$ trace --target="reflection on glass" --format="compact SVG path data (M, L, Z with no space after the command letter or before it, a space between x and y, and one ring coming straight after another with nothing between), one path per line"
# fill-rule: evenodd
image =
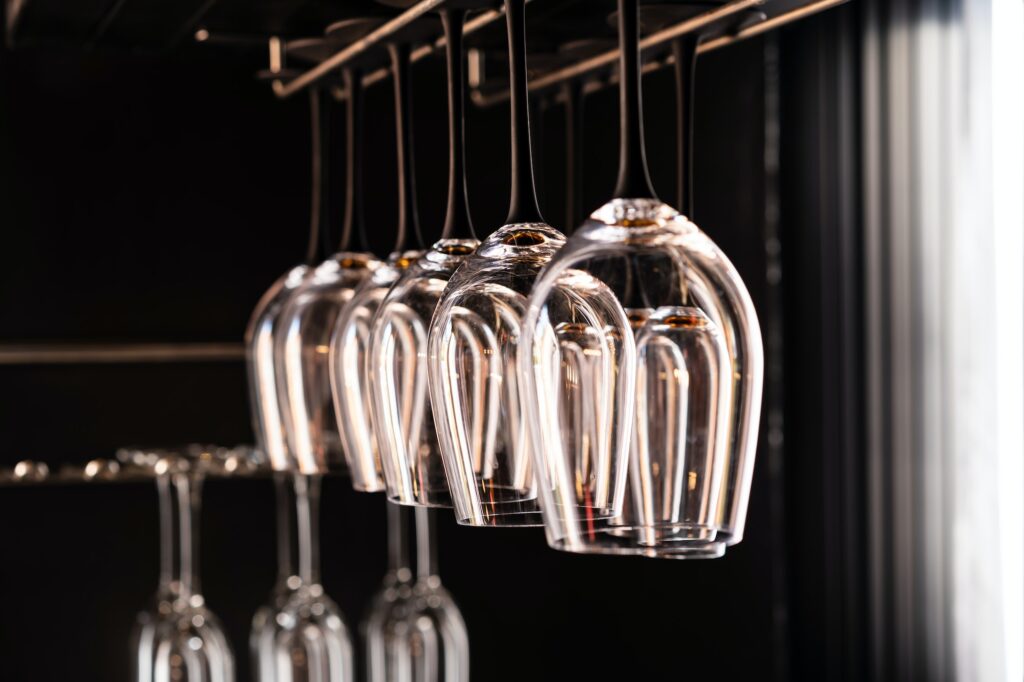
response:
M278 382L278 399L284 419L287 446L297 470L304 474L323 473L344 463L331 391L329 357L330 344L339 313L352 297L357 287L370 276L379 263L367 253L341 252L319 265L305 281L293 292L280 316L274 340L274 359Z
M542 321L526 316L518 356L523 412L533 439L533 448L549 543L560 547L568 528L591 535L621 511L628 468L624 449L633 413L633 389L635 348L628 321L611 288L584 270L564 269L546 286L544 274L535 289L545 286L547 304Z
M612 523L636 530L639 545L651 547L653 556L672 557L719 556L724 547L716 542L715 514L718 507L727 440L719 435L727 432L731 385L729 354L720 331L699 308L666 306L656 309L630 309L627 313L637 335L638 362L636 420L631 444L629 483L622 515Z
M372 396L372 417L389 499L397 503L426 506L451 506L451 497L439 449L428 393L427 353L429 325L440 296L455 270L478 245L476 239L441 239L418 261L403 272L383 300L372 323L369 363L370 384Z
M430 332L429 354L431 396L439 441L459 523L470 525L542 525L525 424L522 417L515 362L521 322L529 292L540 270L565 242L561 234L545 224L511 224L497 230L458 268L436 310Z
M155 463L160 510L161 565L158 590L152 607L139 615L133 638L133 646L136 657L136 681L141 682L186 681L191 682L234 682L234 664L232 652L217 618L207 609L200 591L198 575L195 571L198 561L198 516L201 478L187 459L176 455L167 455Z
M338 607L324 592L319 580L319 537L318 532L319 478L295 474L278 474L275 479L277 497L279 570L277 582L268 605L260 608L254 616L250 640L256 677L259 682L352 682L355 678L353 648L348 631Z
M351 300L339 316L331 344L330 364L331 372L330 377L339 428L353 487L362 492L376 492L384 490L384 481L372 410L368 362L371 346L370 338L372 321L381 303L402 272L423 255L418 250L394 254L367 279L354 293Z
M467 630L457 606L442 585L436 569L436 540L434 536L433 510L404 508L389 503L388 516L389 568L381 589L375 597L365 623L369 679L373 682L465 682L469 680L469 644Z
M289 465L283 420L277 396L278 391L274 367L274 336L278 321L285 304L298 288L303 284L310 272L309 265L298 265L275 282L259 301L251 317L245 336L246 354L250 403L257 448L267 456L273 470L285 470Z

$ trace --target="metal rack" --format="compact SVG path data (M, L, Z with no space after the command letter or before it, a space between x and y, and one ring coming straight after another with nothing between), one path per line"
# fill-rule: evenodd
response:
M670 45L684 35L698 33L705 37L697 52L704 54L765 33L842 4L849 0L728 0L657 28L643 37L639 46L648 54L642 70L646 73L674 64ZM322 82L346 66L361 60L395 40L408 40L408 32L431 13L444 7L450 0L422 0L358 38L329 52L321 61L301 72L285 67L289 41L281 37L269 38L270 64L261 76L270 81L275 96L285 99ZM0 469L0 487L28 485L146 481L158 474L156 451L121 450L116 457L50 468L46 463L25 459L9 468ZM151 361L185 357L201 360L242 358L242 349L236 344L207 344L193 348L169 347L16 349L0 352L0 364L43 362L107 362L145 359ZM593 50L589 55L546 60L546 65L532 73L528 86L531 92L558 95L557 86L578 80L585 95L618 82L615 67L620 55L617 48ZM228 448L201 446L205 454L190 459L205 477L247 477L268 473L253 449L247 446ZM509 100L506 84L489 85L480 69L471 64L469 97L477 107L490 107ZM480 2L481 9L466 22L464 33L471 36L505 19L497 2ZM414 63L445 50L444 36L421 30L410 56ZM364 88L381 82L392 76L389 68L372 68L361 77ZM201 27L193 32L197 43L218 43L219 35ZM345 98L345 93L332 84L335 96ZM532 5L540 5L547 0L531 0Z
M190 444L180 448L168 449L142 448L121 448L114 458L96 458L83 463L66 463L53 470L46 462L25 459L8 468L0 468L0 487L151 481L167 469L171 460L177 461L204 478L229 478L251 477L270 474L269 468L263 464L264 458L251 446L224 447L213 445Z
M847 2L849 0L813 0L806 2L787 0L732 0L654 31L641 39L641 49L650 53L669 46L673 41L687 34L707 32L715 34L700 45L699 52L703 54L770 31ZM443 7L449 0L422 0L401 14L384 23L364 36L339 49L309 69L293 75L287 74L284 69L285 44L280 38L271 38L269 75L275 96L284 99L320 82L346 65L385 45L392 39L432 12ZM533 75L529 83L530 92L540 92L569 81L595 79L584 92L602 87L601 74L612 70L619 57L619 49L613 48L588 57L550 67ZM477 106L487 107L507 100L507 91L488 94L481 89L482 81L471 81L470 97ZM468 20L464 34L470 35L503 18L502 9L488 9ZM443 35L418 46L410 56L415 63L445 48ZM390 73L386 67L366 73L362 81L365 88L388 78ZM645 64L645 72L672 64L671 54ZM610 73L603 78L604 85L615 80Z

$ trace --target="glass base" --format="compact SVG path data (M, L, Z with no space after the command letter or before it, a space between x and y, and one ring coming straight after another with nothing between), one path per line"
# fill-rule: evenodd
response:
M457 521L460 525L478 527L512 526L523 527L539 527L544 525L543 518L535 491L522 489L506 485L487 484L477 488L475 494L468 500L461 500L455 507Z
M388 492L387 498L390 503L396 504L401 506L425 508L450 509L454 506L449 498L443 498L440 496L433 496L429 499L425 500L417 499L418 500L405 499L400 495L394 495Z
M352 487L356 492L363 493L380 493L386 491L386 487L384 484L380 484L371 486L357 484L353 478Z
M458 517L457 521L459 525L471 527L544 527L543 517L540 511L509 511L503 512L486 513L482 516L474 518L468 517Z
M727 543L711 529L701 528L681 524L671 525L616 527L607 527L560 538L548 538L548 545L557 550L582 554L596 554L673 559L710 559L724 557Z

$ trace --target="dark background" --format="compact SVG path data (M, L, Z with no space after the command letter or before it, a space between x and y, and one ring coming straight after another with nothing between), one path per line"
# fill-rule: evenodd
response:
M441 513L439 565L469 627L473 680L607 679L623 669L623 679L861 679L864 661L861 577L854 558L860 545L857 452L857 349L844 344L846 287L858 269L846 242L857 221L842 209L857 177L840 145L854 128L842 115L840 94L856 92L846 56L852 14L847 7L701 58L698 71L694 217L736 264L755 300L768 346L769 378L746 539L719 561L677 562L565 555L546 548L541 531L466 529ZM0 344L108 342L240 342L249 313L266 287L303 256L309 211L308 110L305 96L279 102L253 74L261 59L191 46L157 53L30 46L0 55ZM157 579L157 512L155 487L143 483L0 488L0 680L128 680L131 666L130 634L136 612L149 604ZM251 443L242 361L206 363L0 366L0 467L27 458L56 463L108 456L122 444ZM204 488L201 570L206 603L222 619L235 652L240 680L249 679L248 629L252 614L267 597L275 574L273 492L270 480L209 481ZM344 479L329 478L323 487L323 583L355 630L385 569L384 500L352 491ZM440 61L428 59L416 66L416 163L423 231L434 235L443 217L447 162L444 87ZM468 106L470 201L480 234L500 225L508 204L507 106L484 110ZM377 244L387 245L396 212L391 89L378 85L367 94L367 221ZM611 194L617 162L617 95L609 89L587 100L584 207L596 207ZM645 78L647 134L653 179L665 199L674 200L675 105L670 72ZM563 228L562 111L554 105L537 121L542 203L551 223Z

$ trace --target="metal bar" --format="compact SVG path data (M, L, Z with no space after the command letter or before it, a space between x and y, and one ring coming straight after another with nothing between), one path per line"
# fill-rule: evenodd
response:
M504 8L482 12L466 22L464 29L464 35L470 34L504 17ZM446 47L445 37L441 36L432 42L418 47L410 52L410 59L412 63L416 63L441 51ZM391 74L390 69L386 67L382 67L363 76L362 86L366 88L389 78ZM337 93L337 100L343 100L348 96L344 91Z
M727 4L668 27L643 38L640 42L641 51L668 43L680 36L691 33L736 14L744 10L761 5L766 0L734 0ZM615 48L606 52L573 65L556 70L532 80L530 90L540 90L574 79L616 63L619 57L619 49Z
M314 67L286 83L274 80L273 87L275 95L280 98L286 98L317 82L346 63L374 46L385 43L389 37L426 14L444 5L446 0L422 0L422 1ZM503 17L503 10L489 10L466 22L463 34L468 35ZM414 63L444 48L446 44L442 35L432 43L421 46L412 52L411 58ZM364 88L388 77L390 70L383 68L364 76L363 82Z
M100 364L140 363L147 362L208 362L243 359L245 355L243 346L238 343L182 343L178 344L127 344L64 346L47 345L33 346L0 346L0 365Z
M115 0L109 6L106 11L97 23L89 39L86 44L86 49L93 49L112 24L128 0Z
M850 0L818 0L743 28L734 34L724 36L708 41L700 46L698 52L702 54L775 29L825 10L845 3Z
M424 0L399 16L302 74L287 82L273 81L274 92L280 98L286 98L313 84L372 47L387 42L387 38L429 12L443 5L446 0ZM816 0L802 6L743 28L733 34L721 36L703 43L697 51L700 55L764 33L849 1L845 0ZM767 0L735 0L727 4L658 31L641 40L641 49L645 50L664 45L685 34L694 32L748 9L763 5ZM529 85L530 91L539 91L613 65L619 57L616 48L578 63L550 72L532 80ZM467 22L464 33L469 34L503 18L504 9L486 11ZM443 36L412 51L411 59L414 64L445 48L445 41ZM488 107L508 100L508 92L485 95L474 89L470 94L472 101L479 107ZM390 77L390 70L382 67L363 76L362 87L369 87ZM643 72L648 73L673 64L669 55L666 59L645 63ZM588 83L583 90L587 94L616 82L616 77L612 76L603 84ZM345 93L341 90L335 94L338 99L345 99Z
M168 46L172 47L176 46L187 36L194 33L204 17L209 13L218 0L205 0L170 39Z
M423 0L404 12L338 52L316 66L294 78L286 84L281 81L273 81L273 88L275 95L280 98L287 98L322 79L368 49L385 41L389 36L406 27L427 13L442 6L446 0Z
M698 54L702 55L764 33L833 7L844 4L850 0L816 0L808 4L746 27L733 34L719 37L702 43L698 49ZM614 62L619 52L615 49L580 64L556 71L531 81L529 90L537 91L577 78ZM685 24L703 18L706 14L668 28L641 41L641 49L662 45L689 31L679 29ZM486 108L507 101L509 94L505 91L486 94L474 89L469 95L476 106ZM585 83L582 93L588 95L619 82L616 74L612 73L607 79ZM642 68L644 75L674 65L673 55L667 55L663 58L647 61ZM580 67L601 59L601 65L585 69ZM654 39L667 32L672 32L671 38L655 41ZM707 23L688 29L692 31L700 28ZM722 9L732 6L727 4Z

